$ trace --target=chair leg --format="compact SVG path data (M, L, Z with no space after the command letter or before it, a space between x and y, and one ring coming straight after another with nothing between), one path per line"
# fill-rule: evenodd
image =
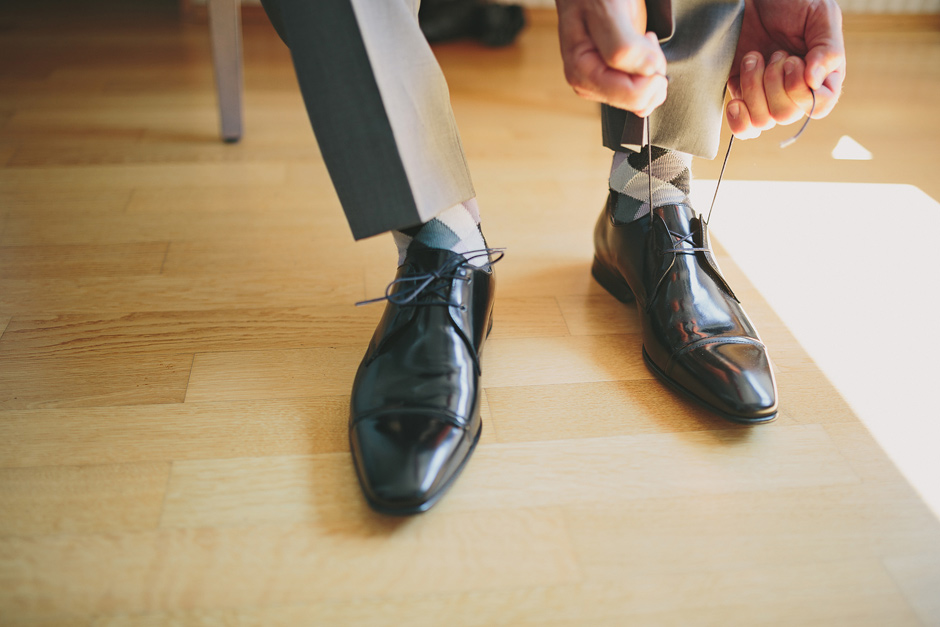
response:
M210 34L221 121L221 135L224 142L238 142L242 135L242 94L243 90L241 29L239 0L208 0Z

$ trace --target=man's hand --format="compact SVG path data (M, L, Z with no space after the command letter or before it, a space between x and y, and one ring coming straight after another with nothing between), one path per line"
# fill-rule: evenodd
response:
M633 112L643 117L647 116L666 99L666 61L655 34L645 33L646 21L645 1L641 0L556 0L559 19L559 36L566 79L579 96Z
M813 100L811 89L815 92L816 104L812 118L825 118L835 105L841 93L846 65L840 9L834 0L746 0L743 26L728 84L732 99L727 108L728 123L735 136L743 139L756 137L778 124L791 124L810 112Z

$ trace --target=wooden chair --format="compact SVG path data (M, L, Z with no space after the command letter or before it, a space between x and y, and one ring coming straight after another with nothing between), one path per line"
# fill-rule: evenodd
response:
M236 142L241 139L243 131L242 113L243 87L241 27L240 4L239 0L207 0L211 43L220 114L221 136L224 142Z

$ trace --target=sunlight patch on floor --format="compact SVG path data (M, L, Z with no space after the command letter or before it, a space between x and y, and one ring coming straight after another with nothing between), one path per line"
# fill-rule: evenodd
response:
M934 247L922 243L940 230L940 204L915 186L892 184L744 181L725 181L722 185L711 223L716 241L722 244L857 413L896 464L935 511L940 515L940 459L936 454L940 425L934 394L937 388L940 335L937 331L940 304ZM708 207L715 181L699 181L693 196L693 205Z
M871 160L873 157L872 153L851 137L845 135L840 138L832 152L833 159L840 160Z

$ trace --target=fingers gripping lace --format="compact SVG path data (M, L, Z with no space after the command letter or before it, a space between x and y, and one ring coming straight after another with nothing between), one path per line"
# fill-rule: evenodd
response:
M470 279L462 269L473 267L471 260L487 257L488 261L481 267L488 268L503 258L505 248L485 248L456 255L441 267L426 273L398 278L387 285L384 296L357 302L356 307L384 301L390 302L401 307L406 306L418 307L425 306L460 306L460 304L450 301L450 286L453 280L466 281Z
M650 220L652 220L652 210L653 206L652 199L652 138L650 130L650 119L648 115L644 120L649 165L648 166L648 173ZM734 141L733 134L730 139L716 185L714 195L704 223L708 226L723 177ZM796 134L780 143L780 148L785 148L796 142L806 129L815 111L817 103L815 91L811 89L812 104L805 120ZM684 248L682 251L692 252L698 250L711 252L707 249ZM681 252L676 249L669 249L662 252ZM679 237L676 233L670 233L675 237Z
M815 111L817 102L816 100L815 91L811 89L812 103L810 110L805 120L795 135L781 142L779 146L781 149L789 146L796 142L806 129ZM709 223L721 183L734 141L733 134L730 139L716 185L715 191L713 197L705 222L706 226Z
M707 247L696 247L694 243L694 233L684 235L666 228L674 242L672 247L663 249L661 254L679 254L712 253L711 249ZM649 220L653 221L652 176L652 137L650 127L650 118L646 117L644 121L647 146L648 164L648 197L650 209ZM734 137L732 134L727 148L719 175L711 204L702 226L703 231L708 226L734 141ZM785 148L798 140L808 126L816 107L816 99L815 92L811 89L812 105L805 121L795 135L779 144L781 148ZM668 273L668 268L660 277L652 292L655 296ZM647 307L652 307L654 298L650 298Z

